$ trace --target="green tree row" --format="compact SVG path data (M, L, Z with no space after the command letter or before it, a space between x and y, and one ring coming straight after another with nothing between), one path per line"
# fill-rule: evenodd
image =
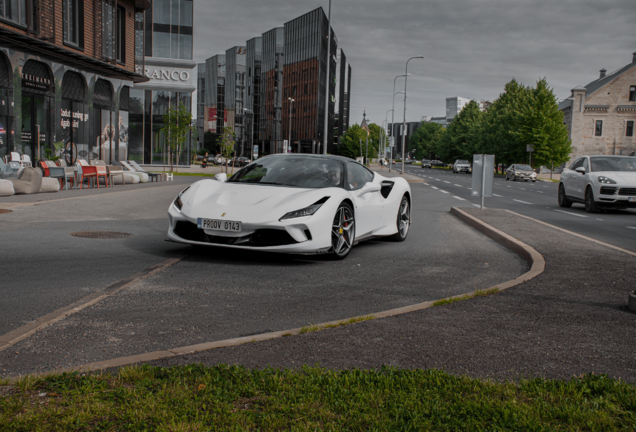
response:
M350 127L344 135L338 148L339 155L354 158L368 155L368 158L377 158L380 145L380 138L384 133L383 129L375 123L369 124L368 143L368 154L367 151L367 131L356 124Z
M417 159L437 156L441 160L448 164L458 159L472 160L472 154L494 154L498 163L512 164L526 162L528 158L527 145L532 145L534 149L532 156L533 165L557 166L568 161L572 150L567 129L563 121L563 114L558 108L557 98L545 78L537 82L536 87L525 86L514 79L505 85L504 91L486 112L481 112L476 101L470 101L446 128L434 123L423 123L409 140L409 151L414 151Z

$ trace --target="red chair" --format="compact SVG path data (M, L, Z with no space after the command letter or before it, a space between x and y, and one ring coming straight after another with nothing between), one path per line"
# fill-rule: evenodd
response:
M78 162L82 171L78 170L80 177L79 181L81 186L79 187L83 190L83 180L86 178L90 179L95 178L99 189L99 183L98 178L97 167L89 165L87 161L80 159Z
M96 165L98 166L95 166L97 174L97 185L99 189L99 179L100 177L104 177L104 179L106 187L108 187L109 181L108 170L106 166L102 166Z
M39 161L40 165L43 172L43 176L45 177L49 177L50 175L49 168L48 164L44 161Z

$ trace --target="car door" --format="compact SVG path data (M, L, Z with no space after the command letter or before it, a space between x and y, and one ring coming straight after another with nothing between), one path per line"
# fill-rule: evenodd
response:
M507 169L506 173L506 177L514 179L514 165L512 165Z
M352 194L354 201L354 208L356 224L356 238L360 238L368 235L380 228L383 224L383 211L385 200L380 192L369 192L365 193L364 186L368 183L373 181L374 177L374 173L358 163L354 162L347 162L347 170L346 187Z
M565 168L561 176L561 181L564 187L566 195L572 197L576 197L576 186L575 182L576 180L575 175L579 174L574 171L582 162L582 159L577 159L571 164L569 168Z
M585 188L586 182L586 175L573 170L572 174L572 179L570 182L572 186L573 192L571 196L578 199L584 199ZM575 168L575 170L578 168L584 168L586 174L589 172L589 165L588 158L584 156L579 162Z

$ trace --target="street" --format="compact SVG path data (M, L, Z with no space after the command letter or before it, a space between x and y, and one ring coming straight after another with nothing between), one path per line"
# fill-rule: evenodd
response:
M636 210L612 210L596 214L586 213L583 205L575 204L570 208L560 208L557 203L558 183L543 181L532 182L508 181L502 176L496 176L493 191L493 197L485 199L485 208L507 209L579 234L584 235L615 246L636 252ZM474 205L479 206L481 199L477 197L472 197L472 176L464 173L453 174L452 170L438 169L423 169L419 166L405 164L405 172L419 177L426 181L425 186L434 190L445 196L444 202L448 202L450 206Z

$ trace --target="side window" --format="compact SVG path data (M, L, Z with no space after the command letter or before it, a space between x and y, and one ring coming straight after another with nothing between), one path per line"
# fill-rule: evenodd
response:
M587 158L584 158L583 161L582 167L585 169L586 173L589 173L590 171L589 163Z
M574 170L579 167L580 167L582 163L582 159L577 159L576 161L571 164L569 168L570 170Z
M350 161L347 165L347 186L346 184L348 190L357 190L361 188L368 182L373 181L373 173L361 165Z

